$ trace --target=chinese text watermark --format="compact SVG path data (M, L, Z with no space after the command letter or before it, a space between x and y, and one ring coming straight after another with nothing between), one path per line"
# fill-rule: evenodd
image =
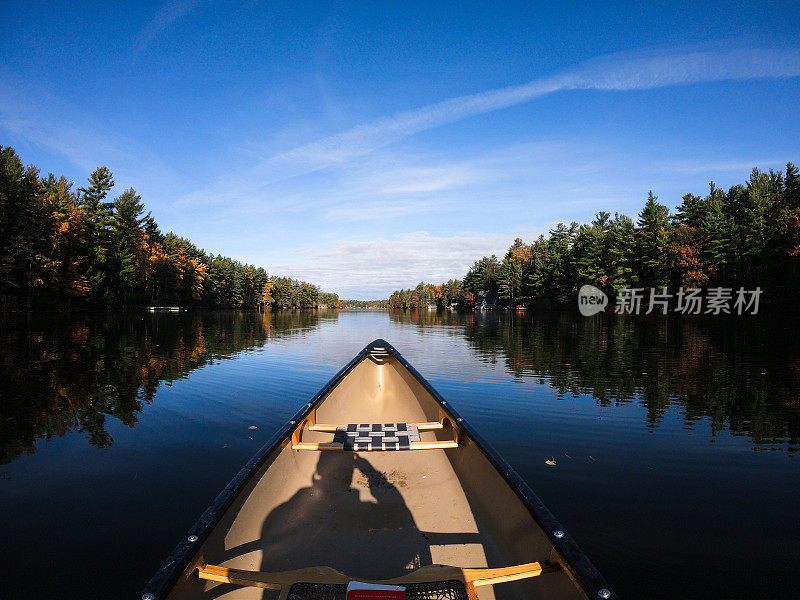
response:
M617 314L650 314L657 311L665 315L669 312L690 315L729 315L758 314L760 298L762 294L761 288L757 287L753 290L716 287L706 289L704 294L701 288L679 288L676 293L669 293L666 287L654 288L623 288L618 290L614 309ZM590 316L603 311L608 302L608 298L602 290L590 285L585 285L580 288L578 297L579 311L585 316Z

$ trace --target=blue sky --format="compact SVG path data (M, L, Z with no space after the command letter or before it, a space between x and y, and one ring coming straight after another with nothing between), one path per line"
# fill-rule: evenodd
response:
M207 250L265 267L271 273L301 277L348 298L385 298L395 288L463 276L472 261L489 252L502 255L516 236L530 241L560 221L589 221L600 210L636 215L651 189L671 208L688 192L704 193L710 179L725 187L744 181L752 167L782 169L787 161L800 162L800 14L796 2L591 4L583 3L335 3L184 1L121 4L5 2L0 21L0 144L14 146L25 161L82 183L94 167L105 164L116 174L117 193L134 186L165 232L172 230Z

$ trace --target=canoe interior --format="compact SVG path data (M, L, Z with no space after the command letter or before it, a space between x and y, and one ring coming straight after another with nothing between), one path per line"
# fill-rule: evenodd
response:
M256 571L281 571L324 565L356 578L389 580L431 563L465 567L499 567L551 559L552 543L514 492L475 443L462 434L458 449L367 452L293 450L288 437L268 456L207 537L192 561ZM394 356L379 358L364 356L316 405L316 422L337 424L358 423L428 422L440 420L442 407L427 390ZM477 588L481 599L531 598L566 599L586 598L565 570L533 578ZM176 600L277 598L278 592L201 580L193 573L180 581L169 597ZM449 424L442 429L420 432L422 441L453 439L454 431ZM301 440L327 442L333 437L329 433L309 431L305 426Z

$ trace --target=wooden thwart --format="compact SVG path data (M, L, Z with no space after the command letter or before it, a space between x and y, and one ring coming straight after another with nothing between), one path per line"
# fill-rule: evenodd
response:
M368 582L380 584L396 584L432 581L445 581L459 574L468 587L477 587L502 583L538 576L542 574L559 570L560 566L535 562L501 568L464 568L442 565L432 565L424 567L402 577L386 580ZM218 582L258 588L279 590L296 582L325 583L348 583L352 578L328 567L314 567L295 571L277 572L272 573L234 569L213 565L198 566L198 576L202 579Z
M538 562L535 562L502 568L490 568L462 569L466 581L477 587L486 585L490 585L538 576L544 573L555 571L561 568L557 565L542 565Z
M274 574L262 572L234 569L213 565L207 565L198 569L198 575L202 579L224 583L230 583L242 586L280 590L282 585L273 581L275 579Z
M311 431L330 432L334 432L339 428L347 427L345 425L323 424L315 423L317 424L311 424L308 429ZM420 431L427 430L442 429L444 425L440 422L425 422L421 423L408 423L407 425L411 427L415 427Z
M345 450L345 444L339 441L325 442L302 442L303 427L307 425L308 431L332 433L336 434L343 429L347 429L347 425L316 423L316 408L310 412L307 418L297 425L291 435L292 449L297 450L319 451L328 450ZM401 447L396 442L391 446L388 442L385 451L400 450L424 450L457 448L459 439L459 429L453 426L454 440L420 441L409 442L407 447ZM421 431L439 430L444 428L444 421L447 417L444 412L440 411L440 420L436 422L404 423L401 426ZM356 451L384 451L384 446L371 448L375 441L371 441L369 450L363 447L367 444L359 444L359 448L347 448ZM364 431L366 437L368 432Z

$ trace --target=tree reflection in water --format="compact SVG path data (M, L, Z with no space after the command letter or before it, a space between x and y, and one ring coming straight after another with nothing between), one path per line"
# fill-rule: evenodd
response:
M73 432L85 433L91 445L104 449L114 443L106 427L108 418L112 417L132 428L142 407L152 402L160 385L184 378L192 371L214 361L230 359L240 352L262 346L271 337L293 335L317 326L320 319L331 318L323 313L290 311L273 314L252 312L222 311L218 312L173 314L119 313L100 315L5 315L0 325L0 436L0 463L9 463L23 453L34 453L38 440Z
M727 427L735 434L750 436L755 449L785 445L790 452L797 452L800 436L800 342L796 320L743 317L684 318L602 315L589 318L563 311L538 311L532 314L431 312L427 311L391 311L392 320L424 326L459 326L479 358L488 361L504 361L507 371L518 377L533 377L550 386L559 396L588 394L601 405L637 402L646 407L648 426L657 427L669 407L679 406L688 428L703 417L709 419L713 435Z
M395 326L447 327L468 341L476 360L503 363L507 372L518 378L534 377L550 386L558 396L588 394L600 405L638 403L645 407L648 426L656 428L670 407L679 407L688 428L701 419L708 419L713 434L726 429L750 438L755 449L784 447L795 453L800 445L800 343L795 322L745 318L686 318L597 316L590 318L564 312L536 312L532 314L466 313L393 310L389 315ZM160 386L186 377L192 370L264 345L270 339L300 334L338 316L337 312L281 312L267 315L254 312L219 311L158 315L137 312L96 315L6 315L0 322L0 461L8 464L23 453L35 451L37 441L72 432L85 433L90 444L103 449L114 443L106 427L109 416L132 428L144 406L152 401Z

